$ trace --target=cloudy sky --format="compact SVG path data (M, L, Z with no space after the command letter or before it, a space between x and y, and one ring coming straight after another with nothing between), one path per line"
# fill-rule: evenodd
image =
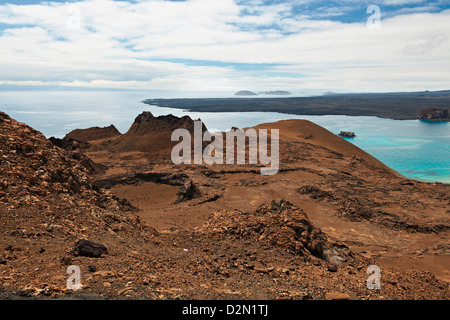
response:
M450 0L423 1L419 0L328 1L312 0L194 0L176 1L160 0L138 1L87 0L83 1L0 1L0 88L45 86L66 88L71 87L140 89L190 91L285 90L296 92L312 90L373 91L409 91L450 89Z

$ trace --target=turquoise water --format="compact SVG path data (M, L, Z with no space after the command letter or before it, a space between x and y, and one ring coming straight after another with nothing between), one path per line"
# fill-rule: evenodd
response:
M126 132L138 114L145 110L150 111L156 116L171 113L178 116L189 115L194 119L200 118L211 131L222 131L233 127L247 127L266 122L272 122L285 119L306 119L312 121L334 133L338 133L342 130L354 131L358 137L347 140L374 156L406 177L431 182L443 182L450 183L450 124L446 122L428 122L417 120L394 120L371 117L328 116L305 116L281 114L273 112L211 113L189 112L179 109L162 108L139 103L145 98L174 98L176 94L161 92L93 91L3 91L0 94L0 109L19 121L24 122L42 132L48 137L52 136L61 137L73 129L114 124L122 132ZM225 97L227 95L210 93L208 97ZM200 94L195 94L191 97L207 97ZM177 97L186 97L181 92Z

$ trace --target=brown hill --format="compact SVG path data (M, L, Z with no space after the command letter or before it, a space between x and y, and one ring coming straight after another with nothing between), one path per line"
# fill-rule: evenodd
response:
M85 129L76 129L67 134L64 138L64 140L75 140L81 142L86 142L103 139L112 138L116 137L121 135L121 134L114 125L111 125L107 127L93 127Z
M180 118L172 115L167 115L155 117L149 112L143 112L135 118L134 122L126 133L112 142L109 146L110 150L117 152L128 152L132 151L145 152L156 156L161 155L170 156L171 149L179 142L172 142L171 139L172 132L177 129L186 129L193 134L194 130L194 121L188 116L184 116ZM207 127L203 126L202 130L205 131Z
M366 164L379 168L396 176L401 176L401 175L372 156L351 143L322 127L308 120L296 119L291 119L289 120L283 120L272 123L266 123L255 126L256 129L280 129L280 140L285 141L292 141L303 142L332 150L336 153L341 155L354 157L359 160L363 160Z

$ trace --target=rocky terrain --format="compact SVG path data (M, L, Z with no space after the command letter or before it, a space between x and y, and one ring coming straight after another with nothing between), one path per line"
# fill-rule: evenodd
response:
M418 118L424 120L439 120L443 121L446 120L450 120L450 118L448 109L447 109L428 108L423 110L419 113Z
M170 116L156 117L145 111L136 118L129 131L122 135L112 127L75 130L62 139L47 139L39 132L0 112L0 297L30 299L58 298L111 299L360 299L449 299L450 264L449 255L449 186L408 180L345 140L308 121L290 120L258 125L255 129L280 129L280 169L277 175L261 176L260 165L174 165L170 159L170 132L180 127L192 130L192 119ZM75 291L67 288L67 268L70 264L80 267L82 289ZM366 283L368 265L378 265L381 270L381 289L369 290Z
M87 129L77 129L72 131L65 136L64 139L69 141L75 139L79 141L85 141L102 139L111 138L121 135L120 133L114 125L110 125L109 127L103 127L105 128L98 127L94 127Z

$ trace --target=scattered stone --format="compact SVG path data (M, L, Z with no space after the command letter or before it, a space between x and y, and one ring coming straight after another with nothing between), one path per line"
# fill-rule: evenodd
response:
M186 201L191 200L195 198L201 197L201 193L198 187L192 180L187 180L189 181L185 182L178 193L178 197L176 201L175 200L175 204Z
M331 272L337 272L338 270L339 269L335 266L333 265L329 265L331 266L328 266L328 271Z
M94 265L88 265L88 271L91 272L96 272L97 270L96 266Z
M351 300L351 299L350 295L343 293L333 292L329 292L325 294L325 300Z
M275 269L272 267L266 268L262 268L256 267L255 266L254 271L262 273L269 273L273 271Z
M332 243L328 242L326 235L323 233L311 223L305 212L288 201L281 200L262 205L252 213L245 213L237 211L222 212L218 211L214 212L207 223L202 228L202 232L220 232L242 238L251 238L265 246L271 247L275 245L283 250L302 256L309 257L313 256L322 260L326 259L325 253L327 249L331 248Z
M125 288L121 290L118 292L118 295L126 294L127 293L132 293L130 292L134 290L131 288Z
M64 257L61 259L61 263L63 263L65 265L71 265L72 263L72 259L69 257Z
M88 240L83 239L79 241L75 244L75 248L73 250L73 254L77 256L83 256L99 258L103 253L107 253L108 251L106 247L104 245L93 242Z
M283 273L287 275L289 275L290 271L288 268L282 268L281 271L281 273Z

